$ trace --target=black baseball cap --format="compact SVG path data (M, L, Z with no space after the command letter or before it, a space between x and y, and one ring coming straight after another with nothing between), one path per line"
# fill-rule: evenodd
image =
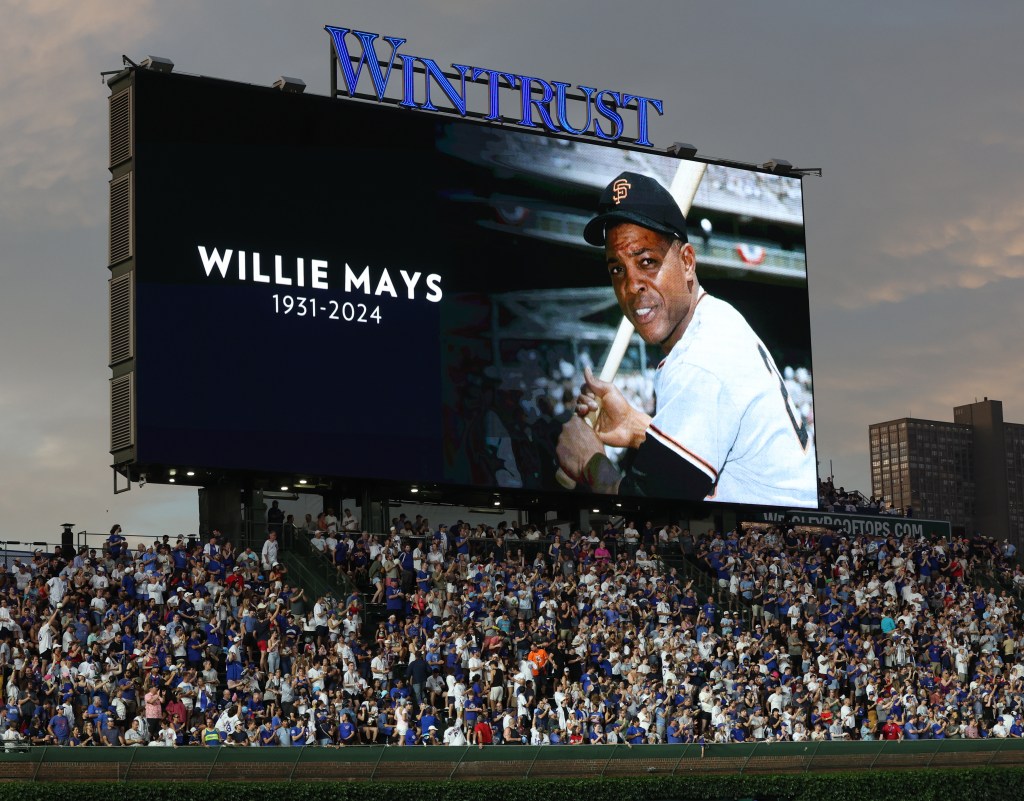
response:
M607 185L600 197L597 216L587 224L584 230L584 239L591 245L604 246L608 225L618 222L629 222L687 241L686 228L686 219L672 195L655 179L632 172L623 172Z

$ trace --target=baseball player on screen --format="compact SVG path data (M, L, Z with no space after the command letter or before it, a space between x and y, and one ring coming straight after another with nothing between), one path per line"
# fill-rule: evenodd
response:
M585 386L577 401L577 415L563 426L556 449L561 468L573 479L597 493L770 505L816 506L815 452L806 426L794 408L772 355L736 309L706 292L698 282L694 249L687 241L685 217L670 192L650 177L625 171L612 181L601 195L598 215L585 227L584 237L590 244L604 246L609 277L621 310L647 345L659 345L665 355L654 378L657 409L653 418L630 405L613 383L599 380L587 369ZM605 445L633 449L624 474L605 456ZM584 418L598 413L592 428Z

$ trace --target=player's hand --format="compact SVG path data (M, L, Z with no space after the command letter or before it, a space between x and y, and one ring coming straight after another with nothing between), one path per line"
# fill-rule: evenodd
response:
M636 448L644 441L651 420L649 416L631 406L618 388L611 382L605 382L593 375L589 368L585 368L585 385L583 391L577 400L577 412L582 418L597 413L594 423L594 430L602 443L609 446Z
M574 416L564 424L556 446L556 455L561 468L574 480L578 481L582 475L587 464L595 454L604 453L604 447L598 436L582 417Z

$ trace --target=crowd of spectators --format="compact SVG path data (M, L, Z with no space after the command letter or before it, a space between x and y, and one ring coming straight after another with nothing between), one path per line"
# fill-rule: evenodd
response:
M912 516L912 510L894 507L882 496L877 497L873 496L865 497L861 492L854 490L849 491L843 486L836 487L833 478L830 477L824 480L818 479L818 504L820 509L831 512L859 514L886 514L904 516Z
M728 532L692 532L670 525L622 523L559 538L530 526L432 525L423 519L397 519L388 535L367 535L348 510L340 519L330 510L296 530L354 591L346 597L304 598L279 562L278 529L287 524L275 513L264 547L237 549L215 534L205 543L166 538L131 549L116 526L103 547L70 554L40 552L0 570L0 666L4 696L0 727L5 745L158 746L454 745L714 742L1011 737L1024 735L1024 628L1014 599L977 582L981 564L1024 584L1013 546L862 536L761 525Z

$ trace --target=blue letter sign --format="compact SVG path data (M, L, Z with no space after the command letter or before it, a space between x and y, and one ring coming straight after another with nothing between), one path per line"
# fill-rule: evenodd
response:
M440 110L431 100L431 85L441 90L451 105L451 111L464 117L470 113L467 91L467 76L472 83L486 77L486 111L475 114L489 120L502 120L519 126L533 128L542 127L553 133L593 136L606 141L618 141L623 137L627 121L636 123L634 144L650 147L649 112L652 107L659 116L664 113L663 100L583 85L576 87L582 96L575 98L586 107L585 122L579 129L570 123L567 106L569 83L462 64L451 64L459 79L454 85L434 59L398 52L407 39L331 26L324 26L331 38L347 93L350 97L355 95L365 65L377 100L383 102L396 58L402 73L401 100L391 100L406 108L433 111ZM504 117L501 112L501 89L519 90L512 115ZM380 38L391 45L385 71L374 44ZM423 75L422 94L417 98L416 65L421 65ZM354 55L349 51L349 37L360 45L359 52Z

